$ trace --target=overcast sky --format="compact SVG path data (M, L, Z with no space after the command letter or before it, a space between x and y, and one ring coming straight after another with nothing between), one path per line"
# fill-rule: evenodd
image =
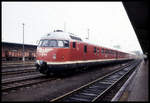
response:
M23 42L22 37L23 39L23 26L22 24L24 21L25 25L25 37L24 42L27 44L36 44L36 41L39 40L41 36L53 31L55 29L59 29L64 30L64 23L66 32L70 32L81 37L83 39L87 37L87 30L89 27L89 33L90 35L89 42L103 46L110 47L112 48L115 45L120 45L122 51L131 51L138 50L142 52L138 41L133 28L129 20L125 10L122 4L122 2L2 2L2 41L12 42L17 43L21 43Z

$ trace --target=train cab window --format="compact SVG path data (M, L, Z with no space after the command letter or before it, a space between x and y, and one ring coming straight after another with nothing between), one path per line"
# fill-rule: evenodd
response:
M56 40L49 40L49 47L57 47L58 45Z
M76 42L73 42L73 48L76 48Z
M49 40L43 40L43 41L41 45L41 46L46 47L50 46L49 45Z
M38 44L38 46L41 46L43 41L44 40L40 40Z
M65 40L64 41L64 47L69 47L69 41Z
M64 44L62 40L58 40L58 47L64 47Z
M39 44L39 46L44 47L57 47L58 45L56 40L41 40Z
M87 53L87 47L88 46L84 45L84 53Z
M39 44L37 45L40 47L69 47L69 41L65 40L50 40L44 39L46 40L40 40Z

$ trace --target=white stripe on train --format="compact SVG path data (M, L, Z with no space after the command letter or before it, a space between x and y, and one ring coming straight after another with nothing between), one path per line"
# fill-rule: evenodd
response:
M102 59L96 60L92 60L78 61L73 61L59 62L47 62L47 64L53 64L51 65L55 64L59 64L57 65L62 64L68 64L81 63L86 63L97 62L108 61L112 61L117 60L115 61L124 60L128 60L130 58L124 58L120 59Z

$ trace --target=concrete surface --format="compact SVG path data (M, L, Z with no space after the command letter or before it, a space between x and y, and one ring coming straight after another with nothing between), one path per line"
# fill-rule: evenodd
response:
M148 91L149 91L148 84L149 80L148 79L149 65L147 60L146 62L143 60L140 66L137 71L136 75L135 76L131 82L127 87L127 88L123 94L119 101L148 101L148 94L149 96Z

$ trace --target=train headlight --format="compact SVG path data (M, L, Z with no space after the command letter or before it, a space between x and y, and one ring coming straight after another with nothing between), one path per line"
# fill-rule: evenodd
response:
M56 54L55 54L51 57L54 59L56 59Z
M43 63L42 59L41 61L40 59L39 64L42 65Z
M36 63L39 64L39 60L36 60Z
M44 63L43 62L42 60L37 60L36 63L40 65Z

